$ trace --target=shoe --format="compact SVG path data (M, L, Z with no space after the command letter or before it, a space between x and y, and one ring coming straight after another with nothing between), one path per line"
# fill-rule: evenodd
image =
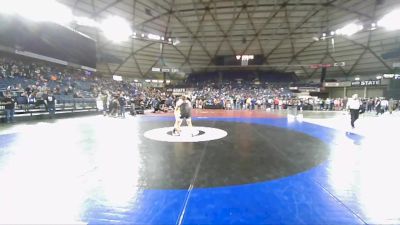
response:
M175 129L174 128L172 132L173 136L180 136L180 133Z

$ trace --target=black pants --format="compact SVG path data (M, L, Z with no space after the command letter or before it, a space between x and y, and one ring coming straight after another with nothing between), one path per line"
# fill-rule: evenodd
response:
M351 119L351 125L354 129L354 122L358 119L359 115L359 109L350 109Z
M379 113L383 114L382 108L379 106L377 106L376 109L376 115L380 114Z

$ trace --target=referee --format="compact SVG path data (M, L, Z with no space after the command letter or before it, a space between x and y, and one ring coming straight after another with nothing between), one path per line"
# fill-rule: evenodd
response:
M358 118L359 116L359 112L361 104L357 94L354 94L351 99L348 100L347 107L350 111L351 119L351 124L352 128L355 128L354 123Z

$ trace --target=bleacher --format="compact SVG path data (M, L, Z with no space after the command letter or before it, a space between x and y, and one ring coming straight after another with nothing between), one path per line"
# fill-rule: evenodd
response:
M55 95L56 101L56 114L62 114L82 112L98 112L96 98L75 98L71 95ZM29 102L27 96L20 96L20 92L12 92L12 95L16 98L15 117L22 118L22 117L29 118L37 116L48 115L47 107L43 100L38 100L34 102ZM0 121L5 117L4 106L0 104ZM0 90L0 99L3 94Z

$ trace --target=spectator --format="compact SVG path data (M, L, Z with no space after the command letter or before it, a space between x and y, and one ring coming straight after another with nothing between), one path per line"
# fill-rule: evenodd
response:
M45 102L47 106L47 109L49 113L50 118L54 118L55 113L55 109L56 99L53 94L53 91L47 91L47 95L45 97Z
M125 118L125 113L126 99L124 94L123 91L120 95L119 100L120 110L120 114L121 118Z
M6 121L6 123L14 122L15 104L15 100L12 96L10 92L7 92L4 97L2 102L5 107Z

